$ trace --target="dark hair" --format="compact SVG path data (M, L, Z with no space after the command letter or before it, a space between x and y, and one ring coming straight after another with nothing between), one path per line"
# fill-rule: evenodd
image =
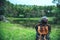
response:
M41 22L43 24L47 24L48 19L47 21L47 19L42 19Z

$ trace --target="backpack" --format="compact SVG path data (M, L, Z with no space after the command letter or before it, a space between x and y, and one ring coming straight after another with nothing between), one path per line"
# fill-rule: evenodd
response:
M48 33L48 26L38 26L38 33L42 35L47 35Z

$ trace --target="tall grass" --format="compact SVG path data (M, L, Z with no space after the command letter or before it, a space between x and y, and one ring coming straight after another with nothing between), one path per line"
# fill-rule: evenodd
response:
M3 40L35 40L35 30L31 28L24 28L23 26L14 24L1 22L0 25L1 25L0 28L0 39Z

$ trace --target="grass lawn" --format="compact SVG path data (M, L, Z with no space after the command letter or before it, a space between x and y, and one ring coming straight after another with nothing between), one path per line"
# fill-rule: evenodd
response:
M9 17L6 19L12 20L10 21L15 20L36 20L37 21L42 19L40 18L15 18ZM50 21L53 21L54 17L48 17L49 22Z
M7 24L6 22L0 22L0 38L1 40L35 40L36 32L35 32L35 29L32 28L25 28L25 27L23 27L22 25L18 25L18 24L12 24L8 22ZM51 40L57 40L58 37L58 34L60 34L60 31L58 32L56 31L56 29L52 29L52 31L50 37L51 37ZM56 32L57 32L57 33Z

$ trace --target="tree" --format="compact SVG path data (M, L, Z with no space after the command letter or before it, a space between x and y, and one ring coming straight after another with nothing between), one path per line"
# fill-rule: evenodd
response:
M3 19L4 15L3 17L4 13L4 8L6 0L0 0L0 20L1 22L4 18Z
M56 15L54 16L57 18L54 19L56 23L60 23L60 0L53 0L53 3L56 3L57 9L54 11Z

